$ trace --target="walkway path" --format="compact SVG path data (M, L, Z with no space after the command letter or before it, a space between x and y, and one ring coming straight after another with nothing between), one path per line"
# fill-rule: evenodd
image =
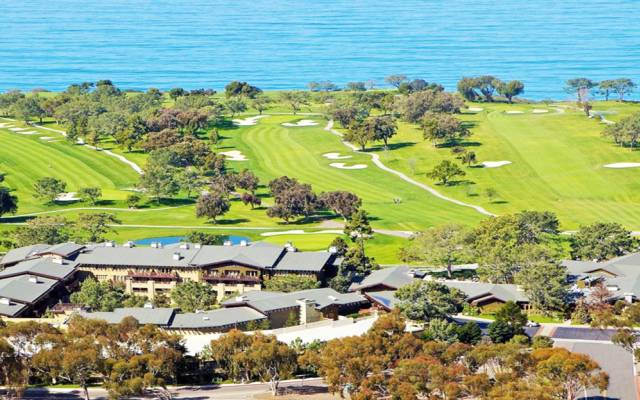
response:
M135 163L129 160L125 157L121 155L116 154L108 150L106 150L85 144L82 138L78 138L78 144L83 145L88 148L91 148L96 150L101 151L106 154L117 158L121 161L131 166L134 170L140 174L144 173L141 167ZM58 133L66 137L67 133L64 131L50 128L39 125L33 122L29 122L28 124L34 127L46 130L53 132ZM14 119L6 118L1 118L9 121L15 121Z
M369 155L372 157L372 162L381 169L390 173L396 175L407 182L419 187L427 191L433 195L443 200L462 206L472 208L481 213L488 216L498 216L495 214L491 213L479 206L472 205L446 197L434 189L424 184L418 182L412 179L400 172L387 167L380 160L378 154L365 152L360 152L360 149L354 145L344 140L343 143L354 151ZM330 120L324 130L332 133L341 137L343 136L337 131L333 129L334 120Z

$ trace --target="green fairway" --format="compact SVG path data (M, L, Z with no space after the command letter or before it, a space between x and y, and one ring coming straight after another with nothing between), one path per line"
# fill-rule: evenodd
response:
M419 160L415 179L435 188L443 194L465 202L479 205L496 214L517 212L524 209L547 210L557 213L565 229L576 229L579 225L597 221L616 221L635 231L640 228L640 169L607 169L603 165L619 162L640 162L640 152L619 148L609 139L599 136L606 124L586 117L583 112L564 108L564 114L542 105L507 105L475 104L471 107L483 107L484 111L476 113L467 112L462 117L474 134L462 144L476 153L479 161L509 161L513 163L496 168L465 167L466 176L452 186L441 186L424 175L444 159L455 160L448 147L434 148L432 143L422 140L422 132L417 126L401 124L399 133L392 142L403 144L391 152L389 166L411 175L406 161L413 157ZM606 118L615 121L640 109L637 105L610 103L595 103L594 110L606 110ZM487 188L494 188L500 196L493 204L483 194ZM532 114L532 109L547 109L547 114ZM507 114L502 111L522 110L525 114ZM465 181L472 183L469 187L464 186Z

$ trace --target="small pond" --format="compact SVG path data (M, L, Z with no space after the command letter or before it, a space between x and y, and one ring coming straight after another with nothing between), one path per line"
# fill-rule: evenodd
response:
M164 237L148 238L134 241L135 245L144 246L150 246L152 242L159 242L164 246L172 244L179 243L184 240L186 240L186 236L172 236L170 237ZM219 239L219 244L221 244L225 241L231 241L235 245L239 245L242 240L251 241L249 237L230 235L216 235Z

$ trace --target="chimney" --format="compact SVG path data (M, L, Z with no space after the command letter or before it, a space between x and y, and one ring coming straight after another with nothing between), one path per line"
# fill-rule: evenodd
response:
M290 247L286 247L286 250L289 252L297 252L297 248L293 246L288 246Z
M179 252L175 252L173 255L173 260L178 261L182 258L180 253Z
M155 242L151 242L151 248L158 248L158 244L160 243L153 241Z
M147 309L154 309L154 303L152 302L147 302L144 304L144 308Z
M625 293L624 296L625 302L632 304L633 303L633 299L634 295L633 293Z
M224 241L223 245L226 246L231 246L234 244L230 241Z
M34 275L30 275L29 278L29 283L32 283L37 284L41 283L38 278L38 277Z
M337 254L338 253L338 249L337 246L330 246L329 249L329 253L333 254Z
M124 243L123 247L130 248L136 247L135 246L135 245L133 241L129 240L128 241Z
M196 309L195 312L197 314L203 314L206 312L202 309Z
M202 248L202 244L200 243L196 243L194 246L195 249L200 249Z
M189 243L181 243L179 246L180 249L187 249L187 251L190 247Z
M105 246L108 247L116 247L116 246L115 242L111 240L108 240L105 242Z
M523 292L525 291L522 285L517 285L516 287L516 291L519 292Z
M246 240L241 240L240 245L241 246L246 247L248 245L248 241Z
M0 298L0 305L4 305L9 306L11 305L11 300L8 298L2 297L4 298Z
M53 258L52 257L51 262L57 264L62 265L64 264L64 260L61 258Z
M292 247L292 243L291 241L287 241L284 246L286 248L288 248Z
M314 322L316 322L322 319L321 315L315 308L316 303L315 300L307 299L305 298L303 299L296 300L299 306L299 324L303 325Z
M246 296L245 296L239 295L241 296L236 296L235 299L236 302L244 302L246 298Z

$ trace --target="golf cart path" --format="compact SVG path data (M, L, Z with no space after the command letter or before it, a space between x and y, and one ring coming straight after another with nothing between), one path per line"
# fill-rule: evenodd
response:
M354 145L342 139L343 143L354 151L369 155L372 157L372 162L381 169L397 176L409 183L419 187L427 191L433 195L443 200L456 204L460 206L473 208L480 213L489 216L498 216L490 212L479 206L469 204L446 197L434 189L424 184L418 182L412 179L400 172L392 169L384 165L380 160L378 154L365 152L360 152L360 149ZM333 129L334 120L329 120L327 126L323 129L341 137L344 136L337 131Z
M78 144L85 146L85 147L94 149L98 151L101 151L106 154L117 158L121 161L127 164L133 168L137 173L142 174L144 173L141 167L135 163L129 160L125 157L114 153L109 150L106 150L85 144L83 138L78 138ZM28 125L53 132L58 133L66 137L67 133L64 131L50 128L39 125L33 122L29 122ZM5 118L1 118L9 121L15 122L15 119Z

